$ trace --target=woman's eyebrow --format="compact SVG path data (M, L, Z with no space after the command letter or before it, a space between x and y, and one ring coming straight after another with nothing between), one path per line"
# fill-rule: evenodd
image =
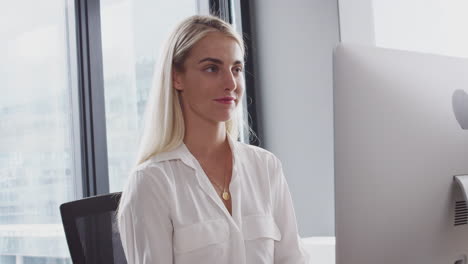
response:
M208 57L206 58L205 58L199 61L199 64L206 61L210 61L217 64L221 64L222 66L223 62L223 61L219 59ZM242 61L238 60L237 59L234 63L234 65L240 64L243 65Z
M208 58L205 58L199 61L199 64L206 61L210 61L217 64L223 64L223 62L219 59L207 57Z

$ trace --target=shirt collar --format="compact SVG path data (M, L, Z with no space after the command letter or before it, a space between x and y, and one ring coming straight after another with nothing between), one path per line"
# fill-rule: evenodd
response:
M153 158L156 162L162 161L175 160L180 160L186 164L186 165L195 169L196 169L196 167L193 160L195 158L184 143L182 142L180 145L172 150L166 152L160 153ZM231 136L227 135L228 142L232 151L233 156L234 158L234 162L237 161L237 156L238 142L232 139Z

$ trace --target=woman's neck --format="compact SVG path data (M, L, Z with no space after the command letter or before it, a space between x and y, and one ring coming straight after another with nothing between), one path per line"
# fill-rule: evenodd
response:
M214 157L224 156L229 145L227 139L227 135L224 121L216 124L208 122L200 122L196 124L185 124L185 129L184 142L187 147L190 151L196 158L200 160L211 159Z

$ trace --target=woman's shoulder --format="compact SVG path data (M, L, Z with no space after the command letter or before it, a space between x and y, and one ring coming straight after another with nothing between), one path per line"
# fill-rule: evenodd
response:
M275 163L275 162L279 161L275 154L261 147L244 143L240 142L238 142L238 146L239 152L240 155L248 160L254 161L256 162L261 161L270 163L271 162Z
M128 212L128 208L133 207L143 208L150 205L149 200L153 205L157 201L161 201L161 204L168 203L169 198L171 195L173 188L172 180L169 176L163 169L160 162L156 162L150 159L134 167L129 174L123 189L120 210L123 212Z
M162 162L159 161L153 157L139 164L132 169L131 174L142 174L155 173L159 173L163 172L163 167Z
M157 156L155 156L141 163L136 166L130 171L129 180L130 181L138 179L139 181L148 182L154 182L156 181L161 182L171 183L171 175L168 171L166 161L159 160Z
M174 181L170 174L164 169L163 162L159 162L153 159L149 159L134 167L130 172L126 181L124 188L124 192L129 200L131 196L132 197L139 197L155 195L162 196L167 196L173 188L173 183Z

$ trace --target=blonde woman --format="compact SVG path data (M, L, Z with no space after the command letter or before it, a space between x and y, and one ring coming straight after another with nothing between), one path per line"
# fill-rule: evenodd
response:
M185 20L177 27L168 40L156 78L146 115L147 119L137 164L124 189L118 213L118 223L123 246L129 264L187 264L210 263L251 264L308 264L309 258L302 246L298 233L292 201L280 162L274 155L263 149L238 142L238 127L236 114L244 92L244 45L242 39L229 24L213 16L194 16Z

